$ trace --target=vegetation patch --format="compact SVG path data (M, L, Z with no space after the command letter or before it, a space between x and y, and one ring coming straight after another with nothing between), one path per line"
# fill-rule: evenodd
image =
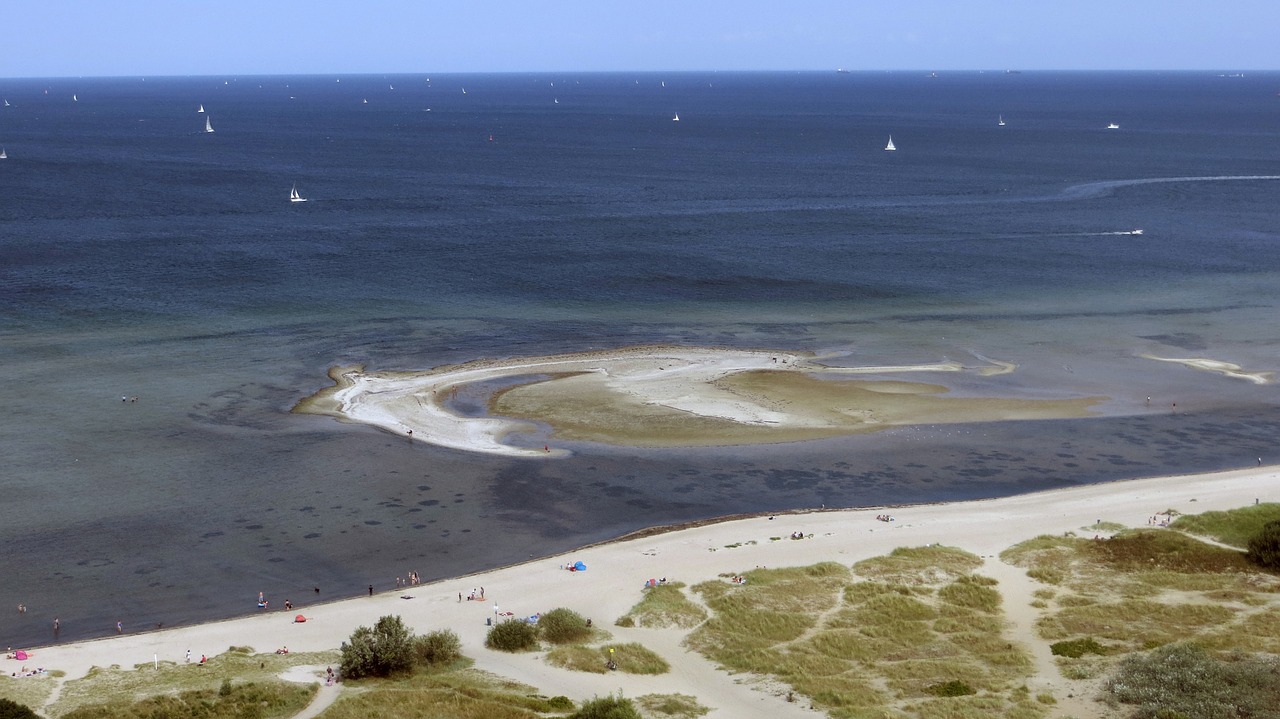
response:
M580 709L568 717L568 719L643 719L631 700L620 696L607 696L605 697L598 697L585 701Z
M39 719L39 716L27 705L5 698L0 698L0 719Z
M1170 528L1196 535L1208 537L1214 540L1243 550L1247 548L1248 540L1259 533L1267 522L1280 521L1280 503L1264 503L1231 510L1206 512L1201 514L1180 516L1171 523Z
M661 656L637 643L626 643L592 647L570 645L555 647L546 655L546 660L553 665L572 670L596 673L606 673L612 669L631 674L663 674L670 670L670 666Z
M645 716L654 718L689 719L695 719L708 713L710 709L698 703L695 697L682 694L648 694L637 698L633 701Z
M530 651L536 649L539 643L537 626L523 619L513 619L501 621L491 627L486 636L485 646L499 651L514 652Z
M18 704L30 707L41 707L52 693L55 683L50 676L20 677L13 677L6 675L0 675L0 697L10 700Z
M1074 658L1079 658L1087 654L1105 655L1108 651L1092 637L1058 642L1051 644L1050 648L1053 655Z
M752 571L745 586L713 581L696 586L714 615L688 636L687 644L730 670L773 676L789 685L794 693L808 697L815 708L837 718L907 714L932 717L995 716L1041 717L1044 711L1027 692L1016 692L1033 668L1025 651L1002 636L1004 625L995 580L971 574L982 562L980 558L952 547L901 548L889 555L860 562L850 570L827 563L799 569ZM962 684L969 692L942 695L938 691L959 692Z
M592 631L586 619L576 612L566 608L556 608L541 615L537 623L538 629L542 639L555 644L563 644L586 641L591 637Z
M902 547L895 549L888 555L865 560L853 565L854 571L861 576L883 582L904 585L934 584L966 575L981 566L982 559L957 548L931 545L923 547Z
M408 672L416 665L445 664L461 657L461 643L456 634L447 629L416 637L398 616L387 615L380 618L372 628L361 626L354 631L349 640L341 645L341 675L344 679L355 680L367 677L384 677Z
M547 697L538 693L534 688L469 668L467 660L458 660L448 665L417 668L410 673L392 678L372 678L362 681L358 692L345 692L324 714L325 719L366 719L370 717L447 717L451 719L541 719L548 714L563 715L574 710L575 703L563 696Z
M56 702L44 713L51 717L60 717L78 708L102 704L125 707L154 696L164 694L174 695L193 690L218 690L227 679L238 685L250 683L263 687L279 683L278 675L295 666L338 665L339 652L292 652L288 654L256 654L232 651L210 656L207 664L164 661L142 663L131 669L93 667L82 677L68 681L64 684Z
M672 628L691 629L707 619L708 614L705 609L687 597L684 591L685 585L679 582L644 587L641 600L615 623L619 626L636 626L650 628Z
M1121 571L1138 571L1159 570L1182 573L1216 574L1253 571L1244 555L1240 552L1208 544L1176 532L1143 529L1126 532L1102 541L1085 541L1081 547L1085 559Z
M1104 689L1109 700L1115 703L1136 707L1134 717L1277 717L1280 704L1280 661L1273 657L1253 657L1241 655L1214 656L1198 646L1184 643L1161 648L1146 654L1132 656L1123 661L1106 683Z
M934 696L943 697L956 697L976 694L976 690L965 682L958 680L952 680L945 682L931 685L925 688L925 692Z
M228 679L217 689L188 690L174 695L160 695L129 703L111 703L83 706L62 715L62 719L185 719L269 719L292 716L306 706L315 695L318 684L307 685L278 681L263 683L233 683Z

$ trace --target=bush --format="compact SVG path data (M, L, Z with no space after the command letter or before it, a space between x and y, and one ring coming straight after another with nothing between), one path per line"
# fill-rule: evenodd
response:
M573 611L565 608L557 608L547 612L540 617L537 624L543 639L556 644L563 644L583 641L591 637L591 630L585 618Z
M1265 523L1259 532L1251 537L1248 542L1247 558L1259 566L1272 570L1280 570L1280 520L1276 520Z
M365 677L385 677L409 671L414 665L414 643L411 633L399 616L382 616L372 629L362 626L355 630L348 641L341 644L341 673L344 679L357 679Z
M1063 641L1051 644L1050 648L1053 655L1074 658L1079 658L1087 653L1106 655L1106 649L1092 637Z
M461 643L459 637L453 632L449 630L438 630L413 639L413 653L416 664L429 666L449 663L461 657Z
M39 717L33 710L26 706L5 698L0 698L0 719L39 719Z
M929 694L940 697L956 697L976 694L976 690L966 683L960 680L952 680L947 682L931 685L924 690Z
M620 697L607 696L594 698L583 703L582 707L577 711L566 719L643 719L631 700Z
M513 652L526 651L536 648L538 644L538 630L536 626L521 619L509 619L500 622L492 627L486 636L485 645L490 648L502 651Z

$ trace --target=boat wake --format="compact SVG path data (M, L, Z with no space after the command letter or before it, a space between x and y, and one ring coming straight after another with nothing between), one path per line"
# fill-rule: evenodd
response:
M1116 189L1133 186L1155 184L1208 182L1280 180L1280 175L1253 175L1249 176L1196 176L1134 179L1091 182L1072 186L1065 189L1058 195L1058 199L1083 199L1104 196Z

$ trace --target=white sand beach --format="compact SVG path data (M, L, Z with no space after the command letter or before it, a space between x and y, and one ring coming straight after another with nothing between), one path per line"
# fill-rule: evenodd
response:
M999 552L1022 540L1043 534L1078 532L1100 520L1143 528L1152 515L1170 509L1191 514L1274 501L1280 468L1260 467L1205 475L1163 477L1101 484L991 500L892 508L893 523L874 519L886 509L830 510L732 520L604 544L493 571L307 608L305 623L294 623L295 611L274 611L216 623L39 648L27 663L67 672L62 681L81 677L93 666L131 666L158 658L181 663L187 651L216 658L234 644L268 653L281 646L303 651L336 649L358 625L371 625L382 615L397 614L419 634L446 627L456 632L478 668L533 685L548 696L562 694L578 700L620 691L629 696L677 692L695 696L716 718L816 716L805 704L788 702L767 683L719 671L705 659L679 646L686 631L615 627L612 622L638 601L646 579L665 578L692 584L761 567L803 566L828 559L845 565L901 547L937 543L962 548L985 559L981 572L998 580L1004 597L1008 640L1024 643L1036 658L1037 675L1028 683L1063 697L1081 692L1057 672L1045 645L1033 634L1034 611L1028 606L1033 585L1022 570L1000 562ZM570 607L612 633L615 641L637 641L662 655L673 667L669 673L652 676L574 672L549 666L538 653L512 655L485 649L486 621L501 611L524 617L558 607ZM1089 702L1062 703L1054 714L1094 715ZM813 536L803 541L769 541L793 531ZM485 601L458 600L483 586ZM584 561L588 571L567 572L563 564ZM4 660L4 671L17 670L14 660Z

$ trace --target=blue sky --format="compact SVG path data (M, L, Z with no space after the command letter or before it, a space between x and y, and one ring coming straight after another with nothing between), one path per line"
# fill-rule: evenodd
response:
M240 74L666 70L983 69L1185 69L1242 70L1277 69L1280 50L1274 34L1280 23L1280 0L1206 2L1175 0L898 0L736 0L643 0L591 2L376 0L17 0L6 4L0 48L0 77Z

